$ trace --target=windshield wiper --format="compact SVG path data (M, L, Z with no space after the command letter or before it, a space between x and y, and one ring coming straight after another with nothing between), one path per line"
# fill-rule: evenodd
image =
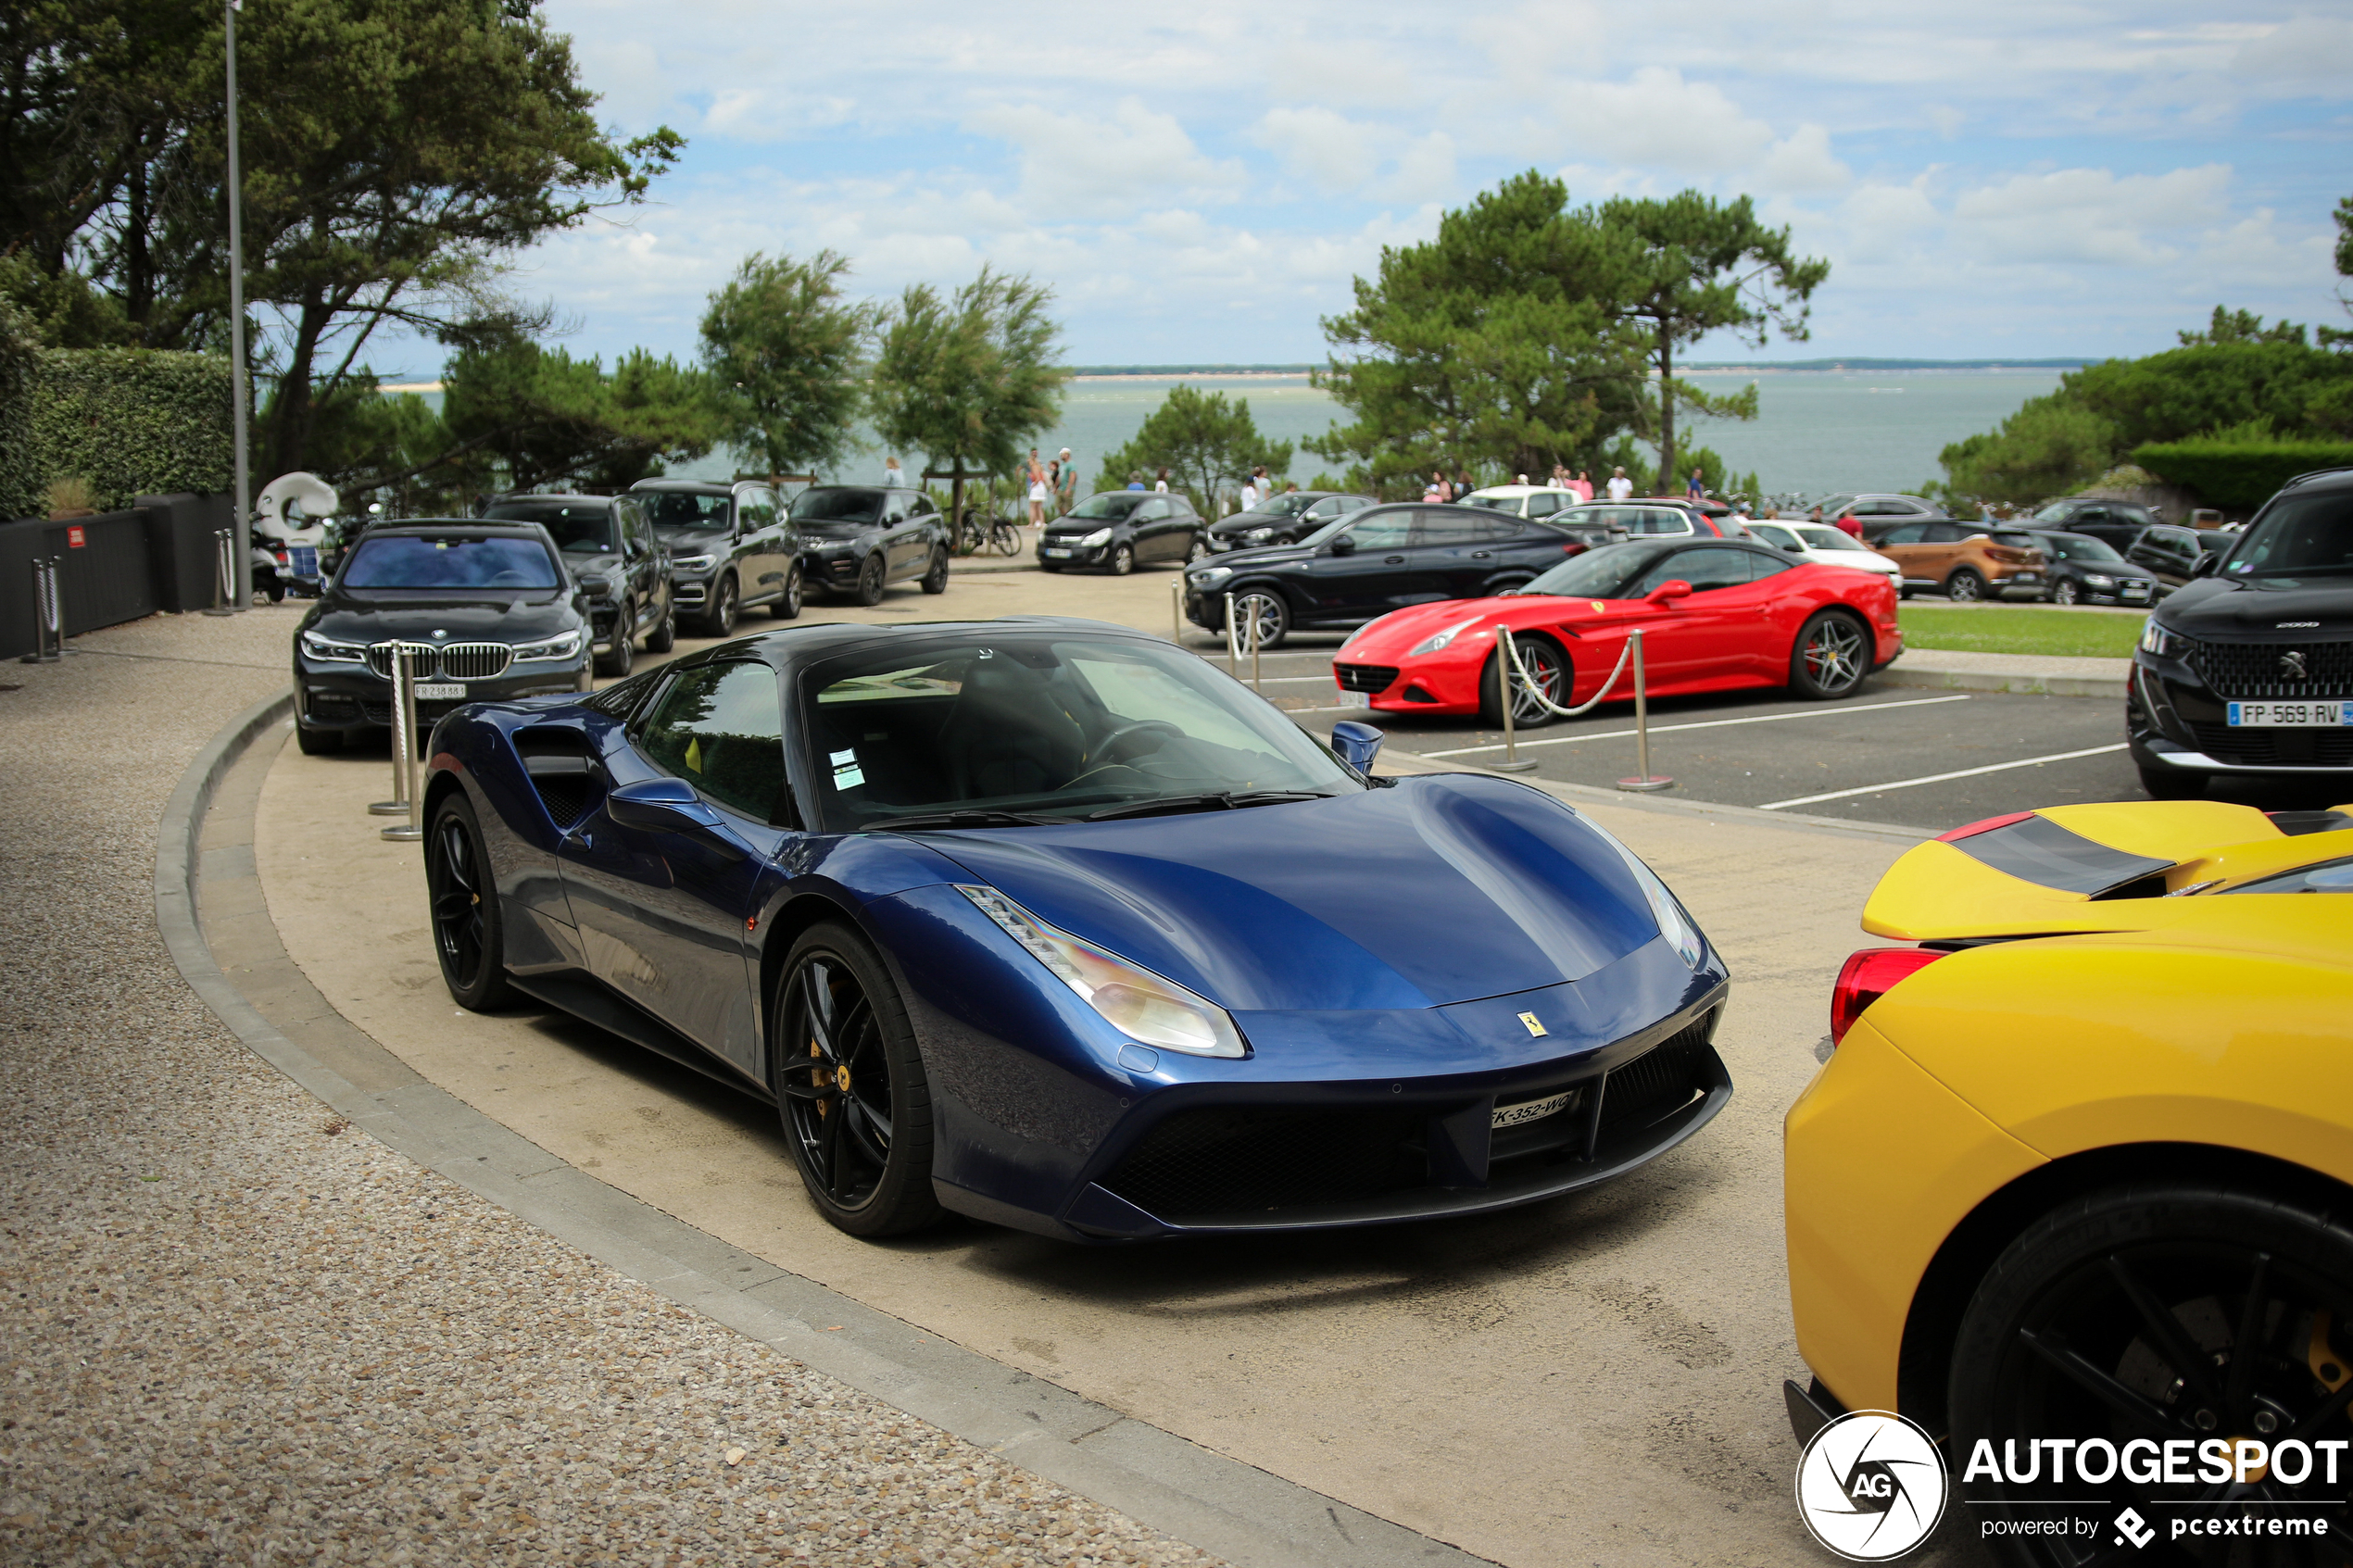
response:
M1236 809L1249 807L1329 797L1324 792L1271 790L1239 792L1223 792L1171 797L1108 808L1087 814L1082 820L1091 822L1121 818L1209 809Z
M928 827L975 828L1011 825L1038 825L1069 821L1067 818L1040 816L996 809L975 809L943 811L880 821L864 824L869 830L892 831Z

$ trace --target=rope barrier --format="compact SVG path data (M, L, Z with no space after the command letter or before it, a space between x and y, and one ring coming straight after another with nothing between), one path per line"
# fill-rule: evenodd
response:
M1537 688L1521 661L1516 635L1507 632L1499 640L1508 654L1512 674L1528 695L1551 714L1564 718L1579 717L1591 710L1605 698L1632 658L1633 645L1630 636L1617 665L1597 691L1584 703L1573 708L1566 708L1553 702ZM1565 665L1564 669L1573 679L1573 668Z

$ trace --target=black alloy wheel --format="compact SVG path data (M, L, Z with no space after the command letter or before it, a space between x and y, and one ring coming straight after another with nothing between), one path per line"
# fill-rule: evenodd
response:
M803 606L804 590L800 562L797 559L789 566L780 595L768 606L771 618L778 620L793 620L798 618Z
M661 616L658 625L647 634L646 648L648 653L660 654L670 652L674 647L677 626L677 620L674 603L666 595Z
M2055 1503L2099 1493L2101 1512L2130 1506L2160 1528L2183 1512L2213 1520L2321 1516L2325 1536L2269 1537L2252 1556L2213 1539L2165 1543L2147 1552L2020 1533L1991 1537L2011 1562L2043 1568L2085 1568L2097 1563L2341 1564L2353 1546L2344 1483L2330 1484L2311 1443L2353 1436L2353 1227L2320 1209L2202 1182L2171 1182L2097 1192L2044 1216L2008 1247L1978 1286L1957 1336L1949 1387L1954 1465L1963 1469L1981 1439L2034 1455L2033 1438L2106 1444L2120 1456L2127 1444L2259 1438L2283 1461L2287 1439L2307 1445L2305 1474L2288 1481L2284 1463L2244 1483L2133 1481L2120 1470L2110 1480L2087 1482L2071 1470L2057 1483L2046 1462L2025 1483L1998 1477L1962 1484L1977 1512L2023 1521L2051 1518Z
M1972 568L1963 567L1957 569L1949 575L1945 584L1945 596L1953 602L1980 602L1987 596L1987 584L1985 579Z
M429 907L435 950L447 988L460 1007L478 1011L497 1008L510 998L503 959L503 933L496 886L475 813L463 793L452 793L435 809L425 841Z
M921 590L927 595L943 594L949 586L950 564L948 553L943 546L935 546L930 566L920 583Z
M1515 634L1513 641L1526 681L1513 680L1513 720L1516 730L1547 725L1558 718L1545 703L1567 706L1570 666L1559 648L1542 636ZM1490 653L1482 677L1480 692L1481 722L1489 728L1500 728L1503 722L1502 683L1498 655ZM1622 695L1631 696L1631 685L1626 685Z
M714 583L711 589L711 607L703 619L707 634L722 638L731 636L736 625L740 607L738 587L734 573L723 573Z
M885 596L886 582L886 568L880 554L869 555L862 563L857 579L855 596L857 604L869 608L880 604Z
M1790 684L1799 695L1811 698L1834 699L1853 696L1870 669L1869 640L1865 629L1849 616L1834 611L1822 611L1808 619L1794 640L1792 657Z
M2053 604L2062 606L2074 606L2080 602L2080 591L2074 580L2063 578L2052 585L2049 597Z
M932 1123L927 1084L913 1033L897 993L875 951L848 924L828 921L813 926L798 939L785 964L771 1017L772 1077L786 1137L812 1199L829 1223L853 1236L875 1236L904 1233L931 1223L940 1212L931 1186Z
M1256 646L1261 650L1270 650L1280 646L1289 632L1289 611L1287 604L1278 594L1270 590L1260 589L1244 592L1234 596L1235 646L1242 653L1250 652L1252 625L1256 627Z
M1111 573L1117 576L1125 576L1133 572L1136 564L1135 554L1132 545L1125 542L1119 542L1113 546L1108 564Z
M617 610L608 650L595 656L595 670L598 674L616 678L628 676L634 665L634 641L635 612L635 605L624 600Z

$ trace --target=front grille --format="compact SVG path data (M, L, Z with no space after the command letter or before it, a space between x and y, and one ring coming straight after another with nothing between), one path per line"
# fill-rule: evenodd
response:
M2340 728L2317 729L2253 727L2235 727L2214 721L2188 721L2188 724L2199 750L2221 763L2245 767L2353 767L2353 729Z
M1613 1133L1647 1126L1688 1103L1701 1089L1699 1072L1706 1047L1706 1020L1701 1021L1606 1075L1601 1111L1601 1140L1607 1144Z
M484 642L441 645L413 642L404 645L412 652L415 675L420 682L432 680L464 681L495 679L504 673L512 660L513 648L508 644ZM366 650L369 668L381 678L392 678L396 642L374 644Z
M2218 696L2238 699L2336 699L2353 696L2353 641L2285 643L2224 643L2185 638L2185 659ZM2305 675L2299 679L2283 669L2282 656L2292 651L2304 655Z
M1424 1185L1428 1178L1427 1158L1415 1143L1423 1118L1403 1110L1330 1111L1250 1108L1209 1108L1177 1112L1150 1130L1101 1185L1151 1214L1172 1222L1209 1215L1255 1212L1367 1198Z
M1396 667L1336 664L1335 671L1340 690L1375 695L1384 691L1399 677L1400 670Z

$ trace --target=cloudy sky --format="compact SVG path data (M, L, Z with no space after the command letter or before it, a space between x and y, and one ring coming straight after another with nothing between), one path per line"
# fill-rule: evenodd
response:
M1341 309L1382 247L1429 236L1441 211L1530 166L1563 176L1579 201L1618 193L1745 193L1831 266L1808 345L1705 345L1709 357L2117 355L2158 349L2218 304L2336 321L2330 210L2353 185L2353 9L2296 0L2243 0L2238 6L2048 0L1584 3L1328 4L973 5L918 0L779 6L739 0L547 0L614 125L628 133L666 122L690 139L684 161L640 210L558 238L528 257L515 282L578 320L573 350L690 352L702 300L746 252L836 249L853 258L860 289L888 296L909 282L961 282L985 262L1043 278L1058 291L1072 363L1305 361L1322 357L1318 317Z

